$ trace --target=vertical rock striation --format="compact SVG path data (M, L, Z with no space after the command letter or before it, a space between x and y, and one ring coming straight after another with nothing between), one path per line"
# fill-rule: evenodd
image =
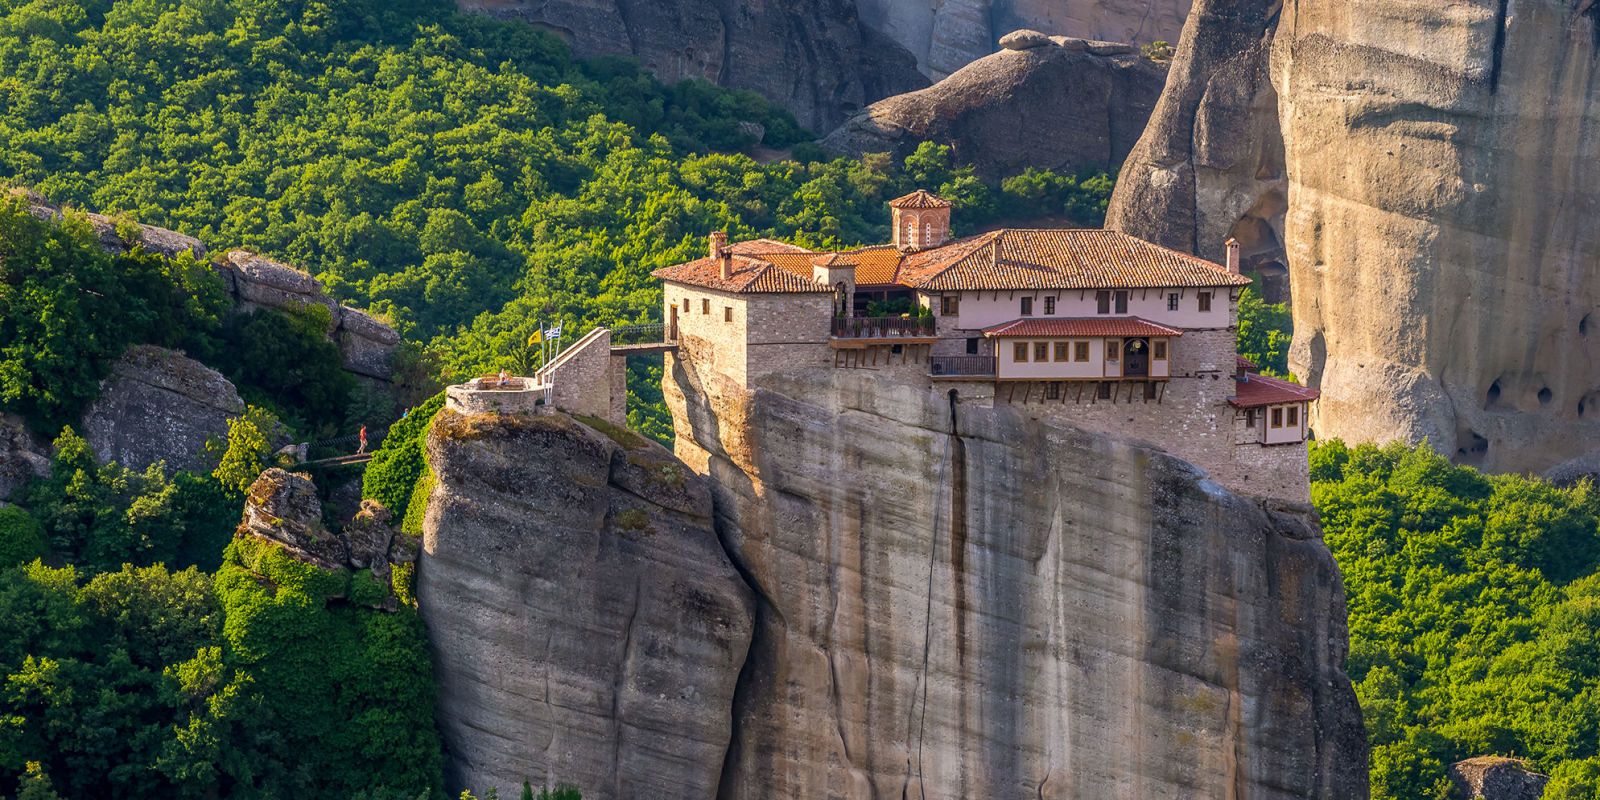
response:
M1293 370L1323 394L1314 422L1319 435L1357 441L1424 438L1456 460L1494 470L1541 470L1591 449L1600 433L1600 101L1600 6L1585 0L1474 0L1444 4L1370 0L1289 0L1273 48L1273 75L1280 97L1289 187L1287 242L1296 292Z
M447 780L452 787L513 793L524 780L577 784L586 800L713 797L730 737L732 695L749 646L753 611L750 592L723 554L711 529L711 500L705 484L654 443L600 422L604 434L561 414L462 415L447 409L434 422L426 450L438 482L428 502L418 577L418 602L429 629L439 690L439 723L448 751Z
M1177 41L1192 0L858 0L862 19L913 52L923 73L937 80L994 51L999 37L1017 28L1035 28L1050 34L1120 42L1145 43L1161 40Z
M565 39L579 56L629 55L638 57L645 67L666 82L699 77L731 88L752 90L790 110L803 125L825 131L870 102L927 85L909 51L860 22L854 0L770 0L756 4L739 0L673 0L666 2L627 0L456 0L460 10L527 22Z
M1306 509L1268 509L1223 491L1191 466L1152 449L1030 420L1007 407L983 409L865 372L830 371L799 378L771 377L750 394L725 379L677 361L666 385L681 459L713 478L719 535L759 596L755 638L735 702L735 735L719 791L722 798L1272 798L1362 798L1367 792L1364 736L1356 699L1343 669L1347 640L1341 578Z
M1124 165L1108 211L1106 227L1220 262L1224 257L1224 242L1230 235L1241 239L1246 266L1258 269L1283 262L1283 215L1286 209L1286 183L1276 94L1269 75L1270 45L1282 0L1197 0L1178 46L1166 88L1142 137Z

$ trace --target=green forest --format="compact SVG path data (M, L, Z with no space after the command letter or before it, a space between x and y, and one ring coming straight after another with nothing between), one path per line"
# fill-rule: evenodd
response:
M247 246L311 271L338 300L372 310L404 335L417 375L413 410L391 432L366 474L363 495L381 500L413 534L432 479L421 451L438 383L501 368L526 371L536 356L527 340L540 323L586 327L656 321L661 298L651 270L700 255L708 230L839 247L887 238L886 199L922 186L955 200L957 234L1041 217L1099 224L1114 178L1032 171L987 184L940 146L926 145L907 158L828 159L788 115L757 97L695 81L666 86L626 59L574 60L561 42L527 26L459 15L442 0L0 0L0 181L62 202L192 234L214 250ZM384 422L343 370L318 312L229 314L221 282L201 259L106 252L84 220L39 221L14 197L0 204L0 404L53 444L50 470L0 515L0 796L24 798L172 797L441 798L445 789L421 619L409 605L382 613L350 603L360 576L314 569L233 533L248 489L284 430L301 440ZM1426 447L1351 447L1328 441L1313 448L1313 496L1347 584L1354 678L1372 742L1374 798L1445 798L1444 766L1459 758L1490 753L1525 757L1554 777L1548 798L1600 800L1600 499L1589 485L1565 488L1453 466ZM205 470L100 464L73 425L124 347L137 342L178 348L231 378L251 407L212 448ZM1289 312L1248 292L1241 303L1240 352L1273 374L1288 375ZM671 436L659 398L659 368L635 367L629 424L661 440ZM784 156L757 162L755 146Z

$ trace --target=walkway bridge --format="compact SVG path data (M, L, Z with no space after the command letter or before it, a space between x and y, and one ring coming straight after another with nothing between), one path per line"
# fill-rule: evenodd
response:
M658 323L640 325L622 326L612 329L610 352L615 356L650 355L677 351L678 345L675 335L669 335L666 325Z

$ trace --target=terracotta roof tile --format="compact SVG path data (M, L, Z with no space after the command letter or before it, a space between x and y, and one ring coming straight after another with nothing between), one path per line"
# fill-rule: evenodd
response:
M1249 279L1230 273L1222 266L1118 232L1092 229L1005 229L943 245L908 258L901 270L900 282L913 287L937 291L972 290L1143 288L1148 287L1220 287L1248 285Z
M731 293L829 293L831 289L760 258L734 254L732 276L726 280L721 277L721 268L717 259L705 258L656 270L652 274L655 278Z
M1319 391L1283 380L1252 373L1245 373L1242 380L1236 382L1236 395L1229 399L1230 404L1240 408L1253 408L1277 404L1315 401L1321 396Z
M1136 317L1090 317L1086 318L1026 318L985 329L984 335L999 338L1122 337L1179 337L1183 335L1181 330L1161 325Z
M892 200L888 204L891 208L908 209L930 209L951 207L951 203L924 190L919 189L911 193Z
M800 246L776 240L763 238L730 244L729 249L736 254L743 255L762 255L780 253L796 253L809 254L813 252Z
M901 264L906 256L892 245L879 245L846 252L843 254L857 264L856 282L857 286L876 286L895 285Z

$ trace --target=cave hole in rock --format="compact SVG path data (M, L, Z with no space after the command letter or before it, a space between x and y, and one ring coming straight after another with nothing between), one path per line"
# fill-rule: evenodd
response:
M1498 407L1502 396L1502 389L1501 380L1497 378L1490 386L1487 391L1485 399L1485 409L1488 410Z
M1542 387L1537 394L1538 401L1541 405L1548 406L1553 400L1553 391L1548 387Z
M1473 466L1479 466L1485 461L1489 448L1489 441L1476 431L1467 430L1458 435L1458 446L1456 461L1461 464Z
M1581 319L1578 328L1578 330L1580 337L1587 338L1589 333L1592 314L1585 314Z

